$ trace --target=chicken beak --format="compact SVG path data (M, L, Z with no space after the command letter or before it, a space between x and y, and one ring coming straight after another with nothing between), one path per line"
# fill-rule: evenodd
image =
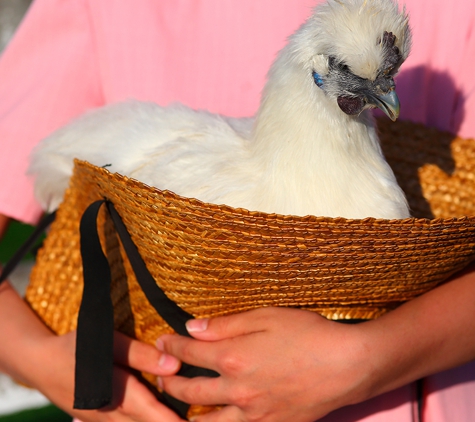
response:
M390 91L384 94L374 94L368 97L368 103L382 110L392 121L396 121L399 115L400 109L400 103L397 95L394 89L391 89Z

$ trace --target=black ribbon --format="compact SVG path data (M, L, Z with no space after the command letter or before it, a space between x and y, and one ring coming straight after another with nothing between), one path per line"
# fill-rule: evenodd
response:
M105 203L137 279L149 302L166 322L180 335L189 336L185 324L192 316L170 300L156 283L147 268L119 215L110 201L100 200L90 205L84 213L80 225L81 247L84 275L84 291L78 318L77 332L75 394L74 407L78 409L97 409L111 403L112 398L113 342L113 308L110 295L111 277L109 265L101 247L97 229L97 215L103 203ZM196 367L183 363L179 375L191 378L197 376L215 377L220 375L208 369ZM163 393L165 403L182 417L186 417L189 405Z

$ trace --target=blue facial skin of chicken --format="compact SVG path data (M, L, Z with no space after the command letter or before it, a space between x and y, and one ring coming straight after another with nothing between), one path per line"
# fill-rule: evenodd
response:
M385 58L377 78L373 81L362 78L354 74L344 62L338 60L331 55L328 59L328 74L323 77L314 70L312 74L315 84L320 88L325 91L325 80L337 86L340 93L337 97L337 102L341 110L348 115L356 115L362 112L366 106L374 107L378 107L393 120L397 119L399 112L399 101L395 92L395 84L393 76L397 71L402 61L402 57L398 48L395 44L396 38L391 32L385 32L381 38L380 42L383 46L385 50Z

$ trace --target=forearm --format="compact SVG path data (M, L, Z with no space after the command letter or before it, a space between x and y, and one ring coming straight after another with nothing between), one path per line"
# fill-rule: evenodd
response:
M17 380L31 385L34 381L32 375L38 372L38 367L35 362L41 362L41 354L43 353L38 346L41 345L46 345L45 342L54 336L48 329L36 316L12 287L6 282L0 286L0 326L0 337L2 340L2 345L0 348L0 371L5 372Z
M23 300L6 280L0 286L0 337L1 341L0 354L0 371L8 374L19 381L29 384L33 382L29 375L39 372L34 370L36 365L32 358L37 358L41 359L41 351L38 346L44 345L46 339L53 337L53 334L47 329ZM0 213L0 241L6 230L10 219L6 216Z
M475 269L472 265L471 270L456 276L449 282L407 303L377 320L366 323L361 327L368 340L366 344L368 354L372 357L371 368L373 372L373 382L369 390L369 397L386 392L415 380L465 363L475 358Z

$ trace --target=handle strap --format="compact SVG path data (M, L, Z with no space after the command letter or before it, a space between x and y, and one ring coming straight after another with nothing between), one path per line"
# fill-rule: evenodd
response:
M100 200L90 205L83 215L80 226L81 247L84 275L84 291L78 318L76 360L75 402L74 407L80 409L96 409L110 404L112 397L113 343L113 308L110 295L111 277L109 265L100 243L97 228L97 216L101 206L105 203L137 279L149 302L169 325L180 335L189 336L185 326L186 321L194 317L182 309L167 297L152 277L139 253L119 215L110 201ZM179 374L188 377L202 376L217 377L217 373L208 369L196 367L183 363ZM186 417L189 405L175 399L164 392L165 403L182 417Z

